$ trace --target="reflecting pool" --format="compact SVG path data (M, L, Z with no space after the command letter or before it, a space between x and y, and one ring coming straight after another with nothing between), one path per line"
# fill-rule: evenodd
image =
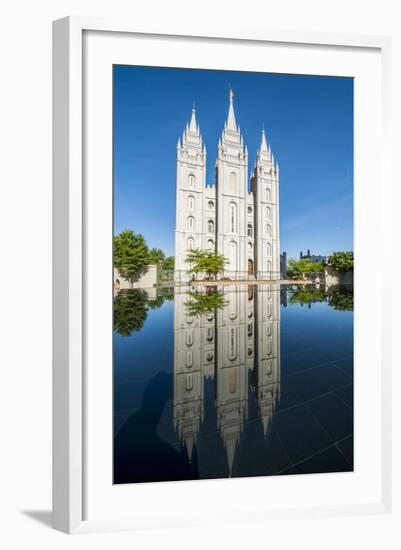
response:
M229 285L222 287L184 287L120 291L114 298L114 483L124 483L250 476L353 471L353 288L310 286L260 285Z

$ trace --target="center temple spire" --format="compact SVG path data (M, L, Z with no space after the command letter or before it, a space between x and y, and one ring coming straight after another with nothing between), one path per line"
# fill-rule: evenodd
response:
M230 86L229 93L229 109L227 123L226 125L227 129L231 131L236 132L238 131L235 117L233 101L234 95L234 93Z
M226 260L224 277L233 281L258 281L264 284L256 286L251 299L248 292L230 291L226 308L194 325L192 316L181 314L186 309L187 293L177 286L174 304L174 418L178 436L186 450L188 461L196 462L199 437L204 418L205 379L211 377L214 381L217 428L221 436L227 462L227 475L237 475L236 462L247 417L249 389L249 368L254 373L255 391L261 423L261 433L268 434L270 420L279 397L280 367L278 352L280 347L279 334L280 294L269 289L280 277L279 206L279 171L272 169L273 161L267 133L263 127L259 141L259 147L249 189L248 154L234 110L234 93L230 85L228 91L229 106L222 119L224 125L218 143L213 184L206 185L206 151L200 132L194 104L183 134L177 145L175 264L174 280L182 284L189 284L192 276L188 270L188 254L197 249L222 255ZM195 333L196 326L206 327L206 338ZM258 342L261 347L263 353L256 354Z
M262 152L268 153L268 147L267 145L265 131L264 126L263 124L262 132L262 136L260 150Z
M175 278L180 281L188 282L191 276L188 271L187 252L196 249L218 252L228 260L224 275L232 280L257 279L264 281L277 280L280 275L278 196L279 182L278 170L269 145L269 134L262 126L259 139L259 147L250 179L248 171L248 153L234 109L234 92L230 85L226 91L229 104L222 121L224 125L218 141L216 162L214 168L214 180L207 183L206 162L206 151L198 123L199 112L193 103L182 137L177 144Z
M197 133L196 115L195 104L194 102L193 104L192 113L189 127L189 131L193 133Z

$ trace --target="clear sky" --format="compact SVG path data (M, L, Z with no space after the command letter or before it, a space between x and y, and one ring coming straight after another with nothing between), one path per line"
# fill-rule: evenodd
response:
M192 105L195 101L197 119L207 150L207 183L214 183L214 168L218 143L228 112L228 86L233 87L236 118L249 151L249 172L253 165L264 123L268 142L280 167L280 225L281 251L287 251L289 257L298 257L300 251L326 255L338 250L353 250L353 80L349 78L183 69L124 66L114 66L114 216L115 234L127 228L143 234L149 246L162 248L168 256L174 253L176 164L176 144L191 116Z

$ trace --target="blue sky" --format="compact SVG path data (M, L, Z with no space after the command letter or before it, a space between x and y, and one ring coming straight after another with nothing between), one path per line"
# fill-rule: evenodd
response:
M228 86L233 88L236 118L249 151L249 170L253 164L264 124L268 141L280 168L280 213L281 251L287 251L289 257L298 257L301 250L305 253L308 248L315 254L329 254L336 250L353 250L353 80L349 78L145 67L114 66L114 234L128 228L144 235L149 246L162 248L168 256L174 254L176 164L176 143L190 117L193 103L195 101L197 119L207 150L207 182L213 182L217 146L228 112Z

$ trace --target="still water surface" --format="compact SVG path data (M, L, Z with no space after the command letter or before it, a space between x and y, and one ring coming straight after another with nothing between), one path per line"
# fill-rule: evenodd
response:
M182 287L171 289L120 291L114 299L114 483L122 483L287 474L353 471L353 289L336 287L327 288L263 285L248 286L242 285L214 289Z

